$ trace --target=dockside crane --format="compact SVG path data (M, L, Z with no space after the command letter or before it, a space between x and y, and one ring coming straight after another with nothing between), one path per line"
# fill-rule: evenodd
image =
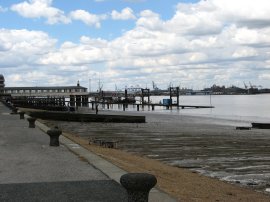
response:
M152 81L153 90L158 91L156 90L160 90L159 89L154 81Z
M243 82L244 84L245 89L249 88L248 87L245 82Z
M250 88L254 89L252 88L257 88L257 86L256 85L252 85L252 84L249 80Z

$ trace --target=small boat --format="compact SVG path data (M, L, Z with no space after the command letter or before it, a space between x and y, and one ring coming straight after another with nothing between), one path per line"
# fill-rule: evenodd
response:
M270 123L250 123L252 124L252 128L265 129L270 129Z

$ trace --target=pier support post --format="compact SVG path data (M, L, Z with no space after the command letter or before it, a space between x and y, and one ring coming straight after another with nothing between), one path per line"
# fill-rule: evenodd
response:
M121 176L120 181L120 182L125 189L127 190L128 196L128 202L148 202L149 195L149 191L156 185L157 181L156 177L153 175L145 173L129 173Z
M152 107L152 111L154 111L155 106L153 104Z
M19 112L20 118L20 119L24 119L24 116L25 112Z
M124 103L123 105L123 110L124 112L126 107Z
M77 95L75 96L76 100L76 108L83 106L82 105L82 97L79 95Z
M36 118L32 117L31 117L27 118L27 119L29 123L29 128L35 128L35 124Z
M98 114L98 109L99 105L97 103L95 107L96 114Z
M127 101L128 98L127 89L125 89L125 100Z
M59 137L62 133L61 129L60 131L56 126L56 128L48 130L47 133L50 137L50 144L48 145L53 146L59 146Z
M83 95L82 97L81 95L81 98L82 102L81 102L83 107L86 107L87 105L87 97Z
M176 89L177 93L176 91L177 96L176 94L177 98L177 109L179 109L179 102L180 88L178 86Z
M92 110L94 110L94 102L91 102L92 106Z
M75 106L75 96L74 95L70 95L70 106L73 107Z
M137 111L139 111L139 104L137 104Z

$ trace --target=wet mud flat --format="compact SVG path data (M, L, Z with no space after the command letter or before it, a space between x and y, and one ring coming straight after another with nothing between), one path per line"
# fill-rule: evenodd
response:
M174 166L191 169L204 175L213 177L261 191L266 191L270 189L270 129L235 130L236 126L249 126L250 123L224 120L219 120L211 118L186 116L182 115L175 115L155 114L145 113L146 119L146 123L100 123L94 122L86 123L55 121L47 121L60 127L64 131L78 135L89 140L98 139L103 139L107 141L115 140L119 141L117 148L128 152L158 160Z

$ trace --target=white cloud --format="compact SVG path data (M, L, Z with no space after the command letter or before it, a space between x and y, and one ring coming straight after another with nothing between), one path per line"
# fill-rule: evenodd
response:
M80 20L86 24L86 25L90 26L94 26L98 28L101 26L100 23L100 21L105 19L108 17L105 15L98 15L92 14L84 10L74 10L76 11L72 11L70 14L71 19L76 20Z
M234 52L232 56L236 58L253 57L258 55L258 53L254 48L246 47L243 47L239 48Z
M137 20L136 25L142 27L147 28L145 29L157 30L161 30L163 28L164 24L160 18L159 14L152 12L154 11L149 10L145 10L140 13L140 18Z
M268 14L270 11L270 2L267 0L259 0L255 1L249 0L240 0L236 1L230 0L212 0L210 1L216 9L220 16L225 22L228 21L239 23L243 23L246 25L260 26L264 24L268 27L269 25L270 16ZM267 26L267 21L268 21L268 25Z
M46 84L49 77L49 67L43 68L39 66L37 62L42 55L45 55L49 52L54 50L57 41L49 37L46 33L39 31L31 31L23 29L21 30L14 30L0 29L0 68L3 73L7 75L6 79L9 86L22 86L20 85L28 86L32 86L37 84L32 82L40 82Z
M81 42L80 44L76 44L69 42L67 42L63 43L59 50L53 51L44 56L44 57L40 58L40 64L47 65L63 65L67 66L72 65L78 66L87 64L103 62L104 61L109 60L110 56L109 52L107 48L107 42L103 40L96 39L92 39L87 37L83 37L81 38Z
M270 25L268 28L256 29L249 29L245 27L243 28L235 28L235 34L233 38L233 40L237 43L245 45L266 45L270 45L270 40L269 36L270 32Z
M48 24L65 23L65 24L70 23L70 19L66 17L63 11L54 7L51 6L52 2L52 0L28 0L30 1L25 1L21 3L15 4L11 6L11 10L16 12L20 15L26 18L46 18Z
M115 10L113 10L111 14L112 18L112 19L117 20L125 20L136 19L135 14L134 16L133 11L132 9L127 7L127 8L122 9L122 10L123 11L119 12Z
M45 54L49 51L53 50L56 43L56 39L51 39L46 33L37 31L19 30L12 30L0 29L0 40L1 44L0 53L1 57L0 58L0 63L2 67L9 66L18 66L22 64L24 65L29 64L35 64L35 62L41 55Z

